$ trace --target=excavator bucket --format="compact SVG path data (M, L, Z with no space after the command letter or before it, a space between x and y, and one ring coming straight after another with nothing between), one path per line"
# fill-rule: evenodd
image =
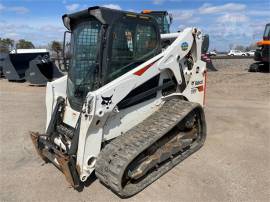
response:
M25 73L26 71L29 67L29 62L35 58L39 55L41 56L48 55L47 51L43 53L11 53L5 58L3 68L3 72L6 78L10 81L25 81Z
M3 71L3 69L5 57L7 57L7 54L3 53L0 53L0 78L2 78L4 76Z
M63 76L63 73L60 72L57 67L52 60L45 56L43 57L39 56L29 62L29 68L26 70L25 75L26 80L30 82L30 84L35 85L46 85L46 83Z

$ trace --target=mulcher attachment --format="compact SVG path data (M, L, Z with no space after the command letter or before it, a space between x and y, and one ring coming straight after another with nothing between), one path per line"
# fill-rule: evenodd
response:
M8 79L10 81L24 81L25 79L25 73L26 71L29 67L29 62L35 58L39 55L41 56L48 55L47 51L43 53L17 53L19 54L13 53L10 54L5 58L3 68L3 72L7 80Z
M164 104L160 109L145 120L121 136L108 143L100 153L97 160L95 168L95 172L100 181L121 197L129 197L139 192L163 175L183 160L202 147L206 137L206 126L204 114L202 107L197 104L177 99L171 99Z
M54 63L46 56L43 57L39 56L35 58L36 59L30 61L29 64L29 68L27 69L25 74L26 80L30 82L30 84L35 85L46 85L46 83L58 78L62 77L63 75L58 69Z

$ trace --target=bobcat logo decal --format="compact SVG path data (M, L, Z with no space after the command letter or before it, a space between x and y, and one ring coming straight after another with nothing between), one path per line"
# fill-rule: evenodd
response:
M111 97L105 97L101 96L102 100L101 104L103 105L110 106L108 105L112 104L112 99L113 95L109 96Z

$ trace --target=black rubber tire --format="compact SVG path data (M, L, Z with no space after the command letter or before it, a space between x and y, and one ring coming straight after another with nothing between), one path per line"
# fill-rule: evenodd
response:
M251 72L259 72L259 65L256 63L252 63L254 64L251 64L248 71Z

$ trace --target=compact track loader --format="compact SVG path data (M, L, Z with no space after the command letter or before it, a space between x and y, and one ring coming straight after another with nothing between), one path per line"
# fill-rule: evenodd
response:
M146 14L127 12L100 7L91 7L86 10L62 16L64 24L71 34L71 54L69 62L67 75L47 84L46 96L47 118L46 132L41 134L36 132L31 133L32 140L39 155L47 162L51 162L62 171L71 185L76 188L82 185L93 172L101 182L121 197L129 197L139 192L149 185L193 153L202 147L206 137L206 123L203 109L206 84L206 64L201 60L202 32L195 28L187 28L181 32L172 34L177 38L165 49L161 48L161 36L159 26L154 18Z

